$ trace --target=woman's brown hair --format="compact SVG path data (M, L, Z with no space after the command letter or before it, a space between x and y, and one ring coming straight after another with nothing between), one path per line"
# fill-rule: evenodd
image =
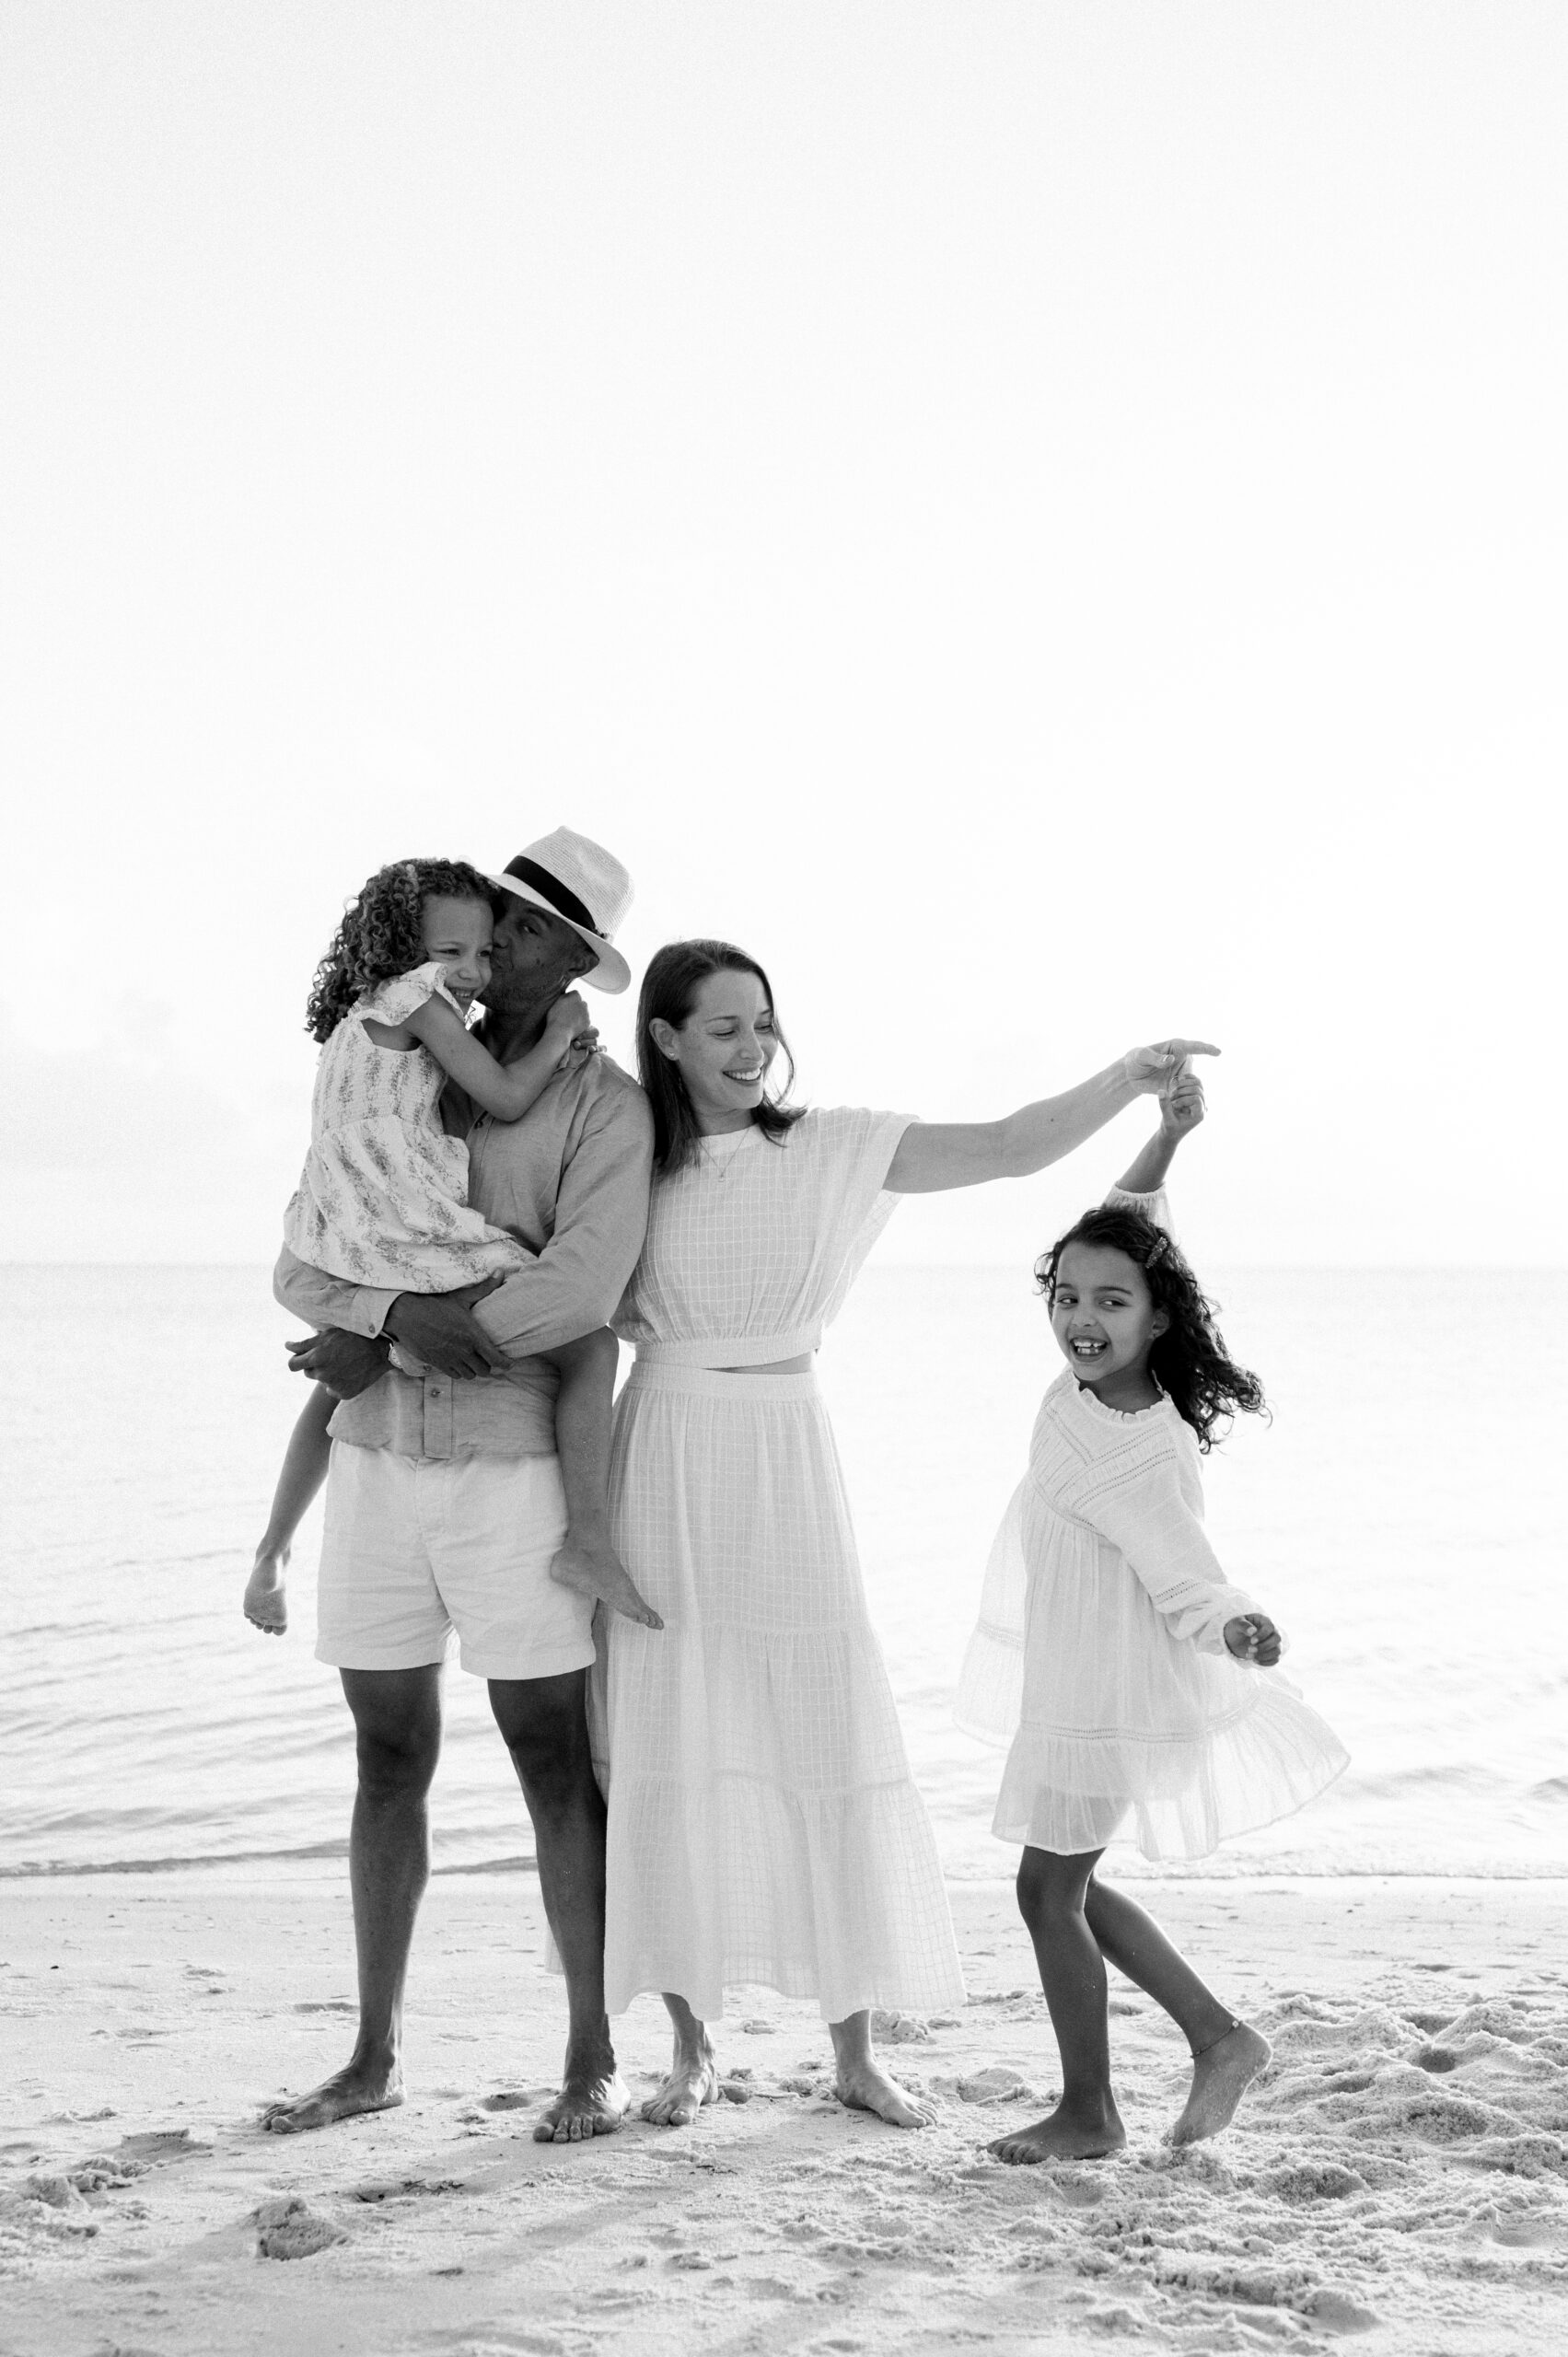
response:
M652 1022L661 1019L679 1030L691 1015L699 984L710 974L727 971L749 973L759 981L773 1017L774 1033L786 1071L782 1087L751 1110L750 1120L772 1143L779 1144L805 1109L785 1101L796 1074L793 1057L777 1018L771 982L762 966L737 946L715 939L691 939L664 945L648 962L639 995L636 1028L638 1075L652 1105L655 1121L655 1166L662 1176L675 1172L697 1161L702 1135L679 1067L660 1050L652 1034Z

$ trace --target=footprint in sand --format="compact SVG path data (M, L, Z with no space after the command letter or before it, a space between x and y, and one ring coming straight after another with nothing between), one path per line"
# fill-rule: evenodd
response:
M464 2191L464 2181L457 2178L425 2180L415 2177L368 2180L347 2189L349 2197L363 2203L371 2204L424 2195L437 2196Z
M1331 2332L1357 2334L1373 2329L1382 2321L1376 2313L1363 2306L1345 2293L1330 2287L1326 2287L1312 2294L1305 2311L1312 2322Z
M312 2256L331 2246L348 2240L343 2232L297 2197L284 2197L261 2204L254 2214L258 2231L258 2249L260 2257L279 2260L297 2260Z
M144 2161L167 2161L190 2158L211 2154L214 2146L196 2142L188 2128L142 2131L122 2137L117 2149L116 2157L126 2156Z

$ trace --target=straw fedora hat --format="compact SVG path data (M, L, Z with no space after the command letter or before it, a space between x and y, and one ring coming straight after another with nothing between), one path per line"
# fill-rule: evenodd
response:
M607 993L622 993L631 984L631 969L613 945L613 935L624 920L633 896L630 873L605 848L568 828L562 828L529 844L500 872L487 880L563 920L597 953L598 964L579 980Z

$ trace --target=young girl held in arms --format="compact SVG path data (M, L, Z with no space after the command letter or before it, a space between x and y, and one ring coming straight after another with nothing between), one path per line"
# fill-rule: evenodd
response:
M1162 1105L1161 1130L1105 1204L1080 1218L1037 1266L1065 1368L1046 1394L1034 1429L1028 1472L1010 1504L988 1565L981 1620L967 1654L957 1708L960 1725L1010 1746L993 1831L1024 1846L1016 1886L1060 2049L1063 2091L1051 2114L989 2148L1009 2163L1104 2156L1126 2142L1110 2081L1106 1963L1112 1964L1156 2001L1185 2032L1195 2062L1191 2088L1169 2141L1186 2144L1223 2130L1271 2052L1266 2040L1220 2003L1139 1905L1096 1875L1104 1847L1132 1820L1140 1850L1151 1859L1207 1855L1220 1840L1291 1815L1339 1774L1348 1757L1329 1728L1273 1670L1284 1641L1272 1619L1226 1578L1203 1533L1199 1459L1230 1415L1264 1409L1259 1378L1229 1359L1209 1303L1171 1237L1161 1183L1179 1139L1203 1117L1202 1084L1184 1070Z
M377 871L351 904L316 975L306 1027L322 1045L312 1100L312 1141L299 1187L285 1213L285 1241L299 1260L357 1284L433 1295L466 1289L470 1303L532 1262L532 1251L469 1206L467 1145L443 1129L439 1106L449 1082L477 1109L508 1123L523 1118L559 1071L595 1048L586 1002L574 991L554 1003L537 1047L502 1066L467 1026L489 979L494 915L490 886L467 863L409 859ZM602 1533L616 1346L607 1329L540 1354L560 1374L555 1431L570 1527L552 1575L656 1628L662 1625L637 1593ZM286 1628L284 1574L296 1530L328 1472L333 1396L317 1385L297 1422L243 1601L247 1618L270 1634Z

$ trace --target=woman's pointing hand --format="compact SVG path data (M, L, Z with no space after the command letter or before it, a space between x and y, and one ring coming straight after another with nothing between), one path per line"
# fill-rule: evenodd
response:
M1171 1039L1132 1050L1121 1059L1124 1077L1138 1093L1160 1094L1167 1089L1187 1058L1196 1055L1217 1055L1222 1051L1212 1043L1180 1039Z

